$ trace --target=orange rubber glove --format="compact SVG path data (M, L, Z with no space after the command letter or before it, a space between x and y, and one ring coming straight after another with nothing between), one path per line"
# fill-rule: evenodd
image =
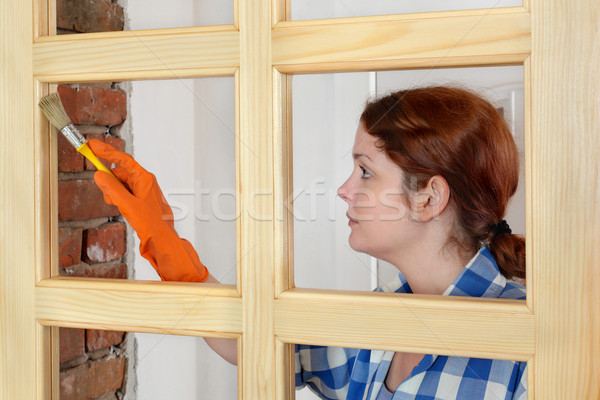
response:
M116 205L122 214L136 232L140 240L140 254L151 263L163 280L173 281L204 282L209 276L208 270L201 262L193 247L187 240L180 238L174 228L172 211L163 195L154 175L145 170L135 161L131 155L118 151L108 144L93 139L88 141L88 145L97 156L119 166L111 170L114 174L123 184L118 182L106 172L99 171L94 174L94 180L103 193L105 201L111 205Z

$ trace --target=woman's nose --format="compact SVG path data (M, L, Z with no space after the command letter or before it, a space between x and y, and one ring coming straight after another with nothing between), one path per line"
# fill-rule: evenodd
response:
M350 203L349 189L348 186L349 179L348 179L338 188L337 193L338 196L348 203Z

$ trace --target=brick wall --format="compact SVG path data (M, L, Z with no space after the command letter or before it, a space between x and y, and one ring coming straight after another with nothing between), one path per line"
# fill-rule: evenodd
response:
M94 166L86 160L59 133L58 138L58 170L59 268L61 276L96 277L126 279L128 270L125 258L127 246L127 228L116 207L107 205L104 201L102 194L93 181ZM127 333L121 332L67 328L60 328L60 400L98 399L103 400L121 399L124 393L128 357L126 353ZM125 143L120 134L120 129L127 116L127 93L116 83L60 85L58 90L70 119L88 139L95 138L109 143L118 149L124 150ZM57 0L57 27L60 34L122 30L124 18L123 8L110 0Z

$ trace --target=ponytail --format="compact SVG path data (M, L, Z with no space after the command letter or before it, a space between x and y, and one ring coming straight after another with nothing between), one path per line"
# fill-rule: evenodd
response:
M492 236L489 242L489 248L502 274L508 279L518 278L524 280L525 278L525 240L523 236L507 233L497 235L492 233Z

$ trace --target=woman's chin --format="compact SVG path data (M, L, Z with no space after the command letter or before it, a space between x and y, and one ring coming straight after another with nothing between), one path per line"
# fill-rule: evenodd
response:
M366 252L366 250L364 244L358 239L351 234L348 241L349 245L354 251L361 252Z
M363 240L358 239L360 238L355 237L351 234L348 241L349 246L355 251L366 254L373 257L380 258L381 256L377 250L377 249L370 246Z

